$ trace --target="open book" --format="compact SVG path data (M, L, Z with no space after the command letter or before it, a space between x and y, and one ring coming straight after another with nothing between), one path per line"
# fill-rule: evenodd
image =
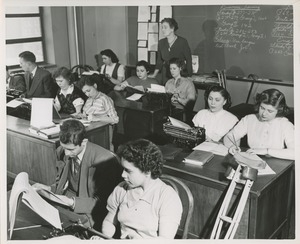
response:
M151 87L147 89L148 92L161 93L166 93L165 87L161 85L155 84L151 84Z
M59 136L60 129L60 125L55 125L48 128L41 129L37 129L33 127L30 127L29 130L32 133L40 136L46 138L54 138Z
M62 229L61 221L60 219L58 210L52 206L41 197L32 187L29 183L28 176L27 172L20 172L16 177L12 188L10 197L9 202L9 215L10 235L10 239L13 232L15 222L17 206L20 198L23 203L49 223L53 226L58 229Z

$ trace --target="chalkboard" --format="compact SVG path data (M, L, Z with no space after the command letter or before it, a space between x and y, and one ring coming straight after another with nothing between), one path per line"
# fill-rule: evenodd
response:
M198 73L210 73L217 69L226 69L228 76L246 77L250 74L256 74L259 78L280 80L293 82L293 6L287 5L245 5L201 6L173 6L173 17L178 22L179 26L177 34L187 39L193 54L199 56L199 66Z

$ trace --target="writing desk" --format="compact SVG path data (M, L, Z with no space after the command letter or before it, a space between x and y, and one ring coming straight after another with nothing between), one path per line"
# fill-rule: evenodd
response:
M7 125L7 172L9 176L14 178L17 174L24 171L28 173L30 180L48 185L50 185L55 182L56 175L55 162L56 164L55 151L59 144L59 138L46 139L29 132L30 121L7 115L6 119ZM88 126L86 127L87 137L90 141L103 147L109 150L109 124L102 122L93 122Z
M170 107L163 105L150 105L145 96L139 99L143 101L131 101L125 98L128 96L127 91L117 92L119 91L114 91L109 94L113 101L120 120L118 126L118 132L129 135L136 138L149 136L150 135L163 133L162 124L166 121L167 117L170 113Z
M294 161L274 158L270 158L262 157L277 174L273 175L258 176L252 187L239 225L236 233L235 238L248 239L265 239L279 237L287 238L289 225L294 183ZM193 194L195 202L195 206L189 230L189 238L208 238L215 222L215 217L224 198L224 194L230 181L225 178L224 174L228 165L233 163L233 157L228 155L225 157L215 155L213 159L202 167L182 163L182 159L189 153L181 153L172 161L167 161L164 166L163 173L177 177L187 184ZM234 202L239 192L236 188L233 199Z

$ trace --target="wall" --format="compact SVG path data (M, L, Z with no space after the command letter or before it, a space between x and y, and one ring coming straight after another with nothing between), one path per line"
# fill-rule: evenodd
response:
M127 64L128 43L127 30L127 11L125 6L117 7L116 6L110 7L100 6L102 7L82 7L83 21L84 31L84 45L85 57L84 55L85 62L95 68L96 68L96 61L94 57L95 54L99 54L101 50L106 49L112 49L117 55L121 63Z

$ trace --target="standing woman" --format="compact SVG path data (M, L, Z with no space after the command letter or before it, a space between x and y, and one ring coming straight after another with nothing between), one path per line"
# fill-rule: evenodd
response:
M155 78L160 70L161 71L162 77L162 84L165 84L167 80L171 78L171 75L169 69L169 60L172 58L178 58L184 60L187 70L188 76L192 76L192 62L191 51L188 43L186 39L175 34L175 32L178 28L177 22L172 18L165 18L161 21L162 33L166 38L161 39L158 43L158 54L156 68L154 72L150 77Z
M116 85L118 85L125 80L125 70L123 65L119 63L119 60L115 53L110 49L106 49L102 51L100 53L101 57L102 55L102 60L104 64L101 67L100 73L105 75L110 81Z
M227 134L229 130L233 128L238 121L237 117L230 112L226 111L231 105L231 97L227 90L220 86L215 85L208 87L204 94L205 101L207 109L203 109L198 112L194 117L192 121L195 126L205 128L206 140L209 141L213 141L218 142Z
M59 89L55 98L54 103L55 108L61 113L70 114L75 115L81 113L81 110L86 99L86 97L82 91L76 86L74 86L73 81L74 83L74 79L73 75L70 70L65 67L60 67L52 75L56 82L59 87Z
M289 109L286 104L285 97L283 93L276 89L268 89L257 95L256 100L256 107L257 113L248 115L241 119L241 120L224 138L224 144L228 147L231 154L234 154L240 150L239 146L239 140L247 134L247 141L250 148L247 152L262 155L267 155L273 157L293 160L295 158L294 151L295 146L294 135L294 125L283 116L288 115ZM236 141L238 145L234 145Z

